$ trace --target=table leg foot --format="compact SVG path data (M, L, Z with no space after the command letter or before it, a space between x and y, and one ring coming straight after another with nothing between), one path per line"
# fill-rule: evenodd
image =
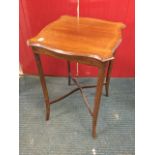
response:
M47 105L46 108L46 121L48 121L50 116L50 105Z
M105 71L106 63L104 63L102 67L99 68L98 73L98 78L96 90L96 94L94 104L93 118L92 127L92 135L94 139L96 136L96 131L97 119L100 106L100 102L102 93L102 89L105 77Z
M44 96L45 103L46 109L46 114L45 119L48 120L49 120L50 112L50 104L49 99L48 92L44 76L41 62L40 57L40 55L35 53L34 55L36 62L36 63L38 70L39 75L41 83L42 89Z

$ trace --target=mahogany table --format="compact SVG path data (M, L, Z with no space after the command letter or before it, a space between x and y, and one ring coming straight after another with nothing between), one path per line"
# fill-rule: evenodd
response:
M46 120L49 120L50 112L50 105L66 97L74 92L78 90L80 91L84 99L84 103L85 103L88 110L92 117L92 136L96 138L96 127L98 114L100 105L100 101L102 93L102 88L104 84L106 91L106 96L110 95L109 94L109 90L110 76L112 68L112 65L114 58L115 51L121 41L122 35L122 29L126 27L124 24L117 22L113 22L109 21L90 18L86 18L82 17L78 19L76 17L68 16L62 16L57 20L49 24L44 28L41 31L38 35L33 38L28 40L28 45L32 47L32 49L38 69L39 74L43 92L45 101L46 113ZM77 86L77 88L68 93L61 97L51 101L49 99L48 93L41 63L40 56L42 54L67 60L68 66L68 82L70 86L71 78ZM75 61L80 63L98 67L98 76L97 85L93 85L81 86L75 77L71 77L70 66L70 61ZM90 108L86 97L83 93L83 88L91 88L96 86L96 93L94 101L94 106L92 111Z

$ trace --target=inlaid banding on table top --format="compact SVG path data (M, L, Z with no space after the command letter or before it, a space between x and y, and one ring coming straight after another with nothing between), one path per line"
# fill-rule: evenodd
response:
M28 41L29 46L35 46L44 48L51 51L52 52L57 52L60 54L81 56L94 58L103 61L107 59L113 58L113 54L114 50L119 44L121 40L122 36L121 35L121 30L126 27L125 26L125 25L119 22L114 22L103 20L90 18L80 17L79 20L75 17L69 16L63 16L61 17L55 21L49 24L44 28L42 29L38 35Z

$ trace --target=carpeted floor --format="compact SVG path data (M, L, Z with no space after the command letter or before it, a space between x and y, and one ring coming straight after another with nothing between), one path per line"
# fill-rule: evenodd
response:
M104 91L103 93L100 110L97 129L97 139L92 139L91 132L92 123L91 118L83 102L80 92L75 93L65 99L58 102L51 106L51 115L49 121L45 121L44 112L44 102L40 82L38 77L28 76L20 77L20 90L19 94L20 106L19 114L20 118L19 132L20 148L20 155L101 155L134 155L135 145L135 133L134 129L135 123L135 104L134 89L134 78L114 78L111 80L110 91L110 96L108 97L104 96ZM47 86L49 90L49 95L51 99L61 95L73 88L74 86L69 87L67 84L67 78L61 78L47 77ZM93 105L95 88L84 89L92 107ZM81 78L79 80L82 84L86 83L96 83L96 78Z

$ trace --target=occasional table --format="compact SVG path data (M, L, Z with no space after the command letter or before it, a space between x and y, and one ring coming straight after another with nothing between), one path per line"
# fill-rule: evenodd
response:
M106 95L107 97L109 94L109 88L110 78L115 51L121 42L122 38L122 29L126 28L123 23L97 19L82 17L78 18L66 15L61 17L55 21L50 23L41 30L37 36L28 40L28 45L32 47L32 51L33 51L39 74L43 92L44 96L46 111L46 120L49 120L50 112L50 105L58 101L79 90L81 93L87 108L89 112L92 117L92 135L95 139L96 135L96 131L97 119L100 106L100 102L102 93L103 85L105 85ZM71 80L78 86L70 92L61 97L54 100L50 101L47 89L40 57L42 54L66 60L68 65L68 83L70 86ZM98 76L97 85L89 85L81 86L77 80L77 78L71 76L70 67L70 62L75 61L76 62L92 66L98 67ZM87 98L84 94L83 91L84 88L91 88L96 86L96 93L94 101L94 106L92 111L89 105Z

